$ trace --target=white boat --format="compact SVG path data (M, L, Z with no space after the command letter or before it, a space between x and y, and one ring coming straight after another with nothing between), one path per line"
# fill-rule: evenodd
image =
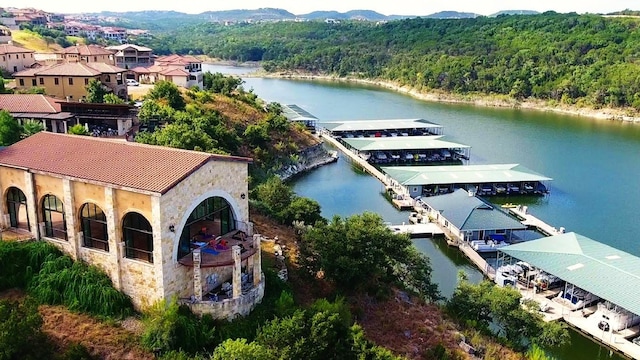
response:
M494 252L498 249L505 246L510 245L504 241L486 240L474 240L470 242L471 247L477 252Z

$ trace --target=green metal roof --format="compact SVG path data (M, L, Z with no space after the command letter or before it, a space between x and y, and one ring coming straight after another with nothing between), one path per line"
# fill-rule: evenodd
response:
M285 105L282 108L283 115L290 121L308 121L317 120L317 117L316 117L307 111L303 109L297 105L293 104Z
M640 316L640 258L573 232L511 245L498 250L502 252L530 264L615 304L635 314Z
M469 184L484 183L508 182L546 181L552 179L531 170L519 164L495 164L491 165L463 165L441 166L410 166L381 167L382 171L401 184L406 186L419 185Z
M413 129L441 128L442 126L423 119L390 119L388 120L358 120L335 122L323 122L318 125L331 131L365 131L388 130Z
M497 209L475 196L470 196L466 190L458 189L452 193L424 198L420 199L432 208L439 211L443 217L460 230L470 231L471 230L490 230L513 229L526 229L526 226L513 217Z
M441 140L442 136L398 136L394 137L362 138L347 138L341 139L346 143L352 147L360 151L393 150L418 150L441 149L455 149L470 148L470 146L462 144Z

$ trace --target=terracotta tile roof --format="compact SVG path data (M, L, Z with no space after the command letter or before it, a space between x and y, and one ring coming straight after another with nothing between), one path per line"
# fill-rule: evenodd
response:
M36 94L0 94L0 109L6 110L12 113L57 113L61 112L61 107L59 103L57 103L55 99L44 95Z
M137 190L164 194L185 178L209 161L229 161L252 162L249 158L218 155L128 142L75 135L57 134L49 132L40 132L4 149L0 150L0 166L16 167L70 177L103 184L108 184Z
M25 53L35 53L33 52L35 51L24 48L12 45L6 44L1 44L0 47L0 54L4 54Z
M138 51L144 51L142 52L151 51L153 49L146 47L133 44L121 44L123 45L109 46L108 45L107 49L114 50L125 50L131 48L132 48Z
M146 74L150 73L150 70L147 68L139 66L132 69L130 70L133 72L142 74Z
M50 65L32 69L28 69L15 73L13 77L28 76L97 76L103 73L113 73L124 72L127 70L118 67L102 63L88 63L88 64L76 62L64 63Z
M187 65L191 63L201 63L202 61L192 56L188 55L185 56L173 54L174 55L161 56L156 59L156 63L159 65Z
M189 73L181 69L171 68L166 68L159 72L161 74L167 76L189 76Z
M108 50L100 46L94 45L75 45L62 49L57 53L64 54L76 54L82 56L92 56L105 55L109 55L113 54L113 51Z

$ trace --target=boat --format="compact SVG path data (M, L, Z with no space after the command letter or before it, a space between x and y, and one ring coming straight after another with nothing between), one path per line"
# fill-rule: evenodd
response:
M477 252L494 252L498 249L505 246L510 245L504 241L490 240L474 240L470 242L471 247Z
M554 300L555 301L567 307L573 311L582 308L586 307L590 304L600 299L599 297L580 288L572 285L567 285L565 290L560 292Z
M516 208L518 205L511 203L506 203L501 205L502 208Z

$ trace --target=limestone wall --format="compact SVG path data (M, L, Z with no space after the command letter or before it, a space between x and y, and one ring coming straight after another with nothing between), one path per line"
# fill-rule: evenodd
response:
M193 293L193 275L191 269L178 263L177 256L179 239L188 217L196 206L209 197L217 196L225 199L232 207L236 221L249 222L248 199L248 166L247 162L227 161L211 161L203 166L187 178L163 195L160 200L161 222L162 259L158 259L158 263L162 263L163 284L165 297L176 295L182 298L190 297ZM174 232L170 231L170 225L174 225Z
M231 320L238 316L246 316L261 302L264 295L265 286L264 275L262 275L262 279L258 285L246 293L235 299L227 299L220 301L204 301L192 303L188 302L182 302L189 306L194 313L199 315L210 314L213 318Z
M121 290L132 298L132 301L137 309L144 309L152 305L162 299L162 286L157 281L156 266L147 262L124 258L121 262Z

